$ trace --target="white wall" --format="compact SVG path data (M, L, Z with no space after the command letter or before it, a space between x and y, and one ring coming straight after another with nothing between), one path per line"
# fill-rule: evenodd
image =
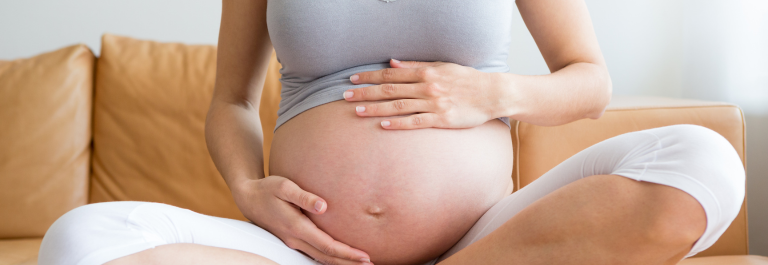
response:
M587 0L596 31L613 79L615 94L645 95L694 98L732 102L741 106L749 114L768 115L768 0L657 0L635 1ZM517 17L513 34L520 37L519 42L513 43L509 63L513 72L523 74L547 74L548 70L521 19Z
M752 254L768 255L768 165L768 100L768 0L651 0L639 1L585 0L589 7L598 37L612 76L615 94L684 97L733 102L740 105L747 112L750 242ZM0 1L0 60L26 57L74 43L85 43L98 54L100 47L100 36L106 32L146 39L202 44L216 44L221 8L219 0L70 0L66 1L46 0L26 0L22 1ZM518 15L513 32L517 38L510 48L511 72L522 74L547 74L548 70L522 20Z
M70 44L85 43L98 55L101 47L100 39L103 32L161 41L175 41L196 44L213 44L217 43L222 2L213 0L70 0L63 1L49 0L0 1L0 60L31 56L44 51L54 50Z

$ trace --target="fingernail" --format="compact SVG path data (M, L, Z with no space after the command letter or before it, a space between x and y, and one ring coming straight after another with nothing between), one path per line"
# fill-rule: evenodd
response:
M314 208L319 212L324 208L325 204L325 203L321 201L317 201L315 204Z
M357 106L356 108L356 112L360 113L365 112L366 108L363 106Z
M353 82L358 80L359 78L359 76L357 75L353 75L349 78L351 79L349 80Z
M390 121L382 121L381 124L381 126L386 127L390 126L391 125Z
M366 263L370 263L370 259L366 258L361 258L360 261Z
M347 91L343 93L343 97L346 99L352 98L354 96L354 92L352 91Z
M400 63L400 61L395 59L391 59L392 61L396 63Z

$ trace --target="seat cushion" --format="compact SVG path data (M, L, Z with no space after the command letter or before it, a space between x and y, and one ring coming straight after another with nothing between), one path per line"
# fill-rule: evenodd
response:
M513 178L516 188L525 186L561 162L587 147L614 136L629 132L677 124L693 124L710 128L725 137L733 146L744 163L745 155L744 119L741 110L735 105L724 103L679 99L644 97L618 97L613 98L611 104L603 116L598 120L584 119L560 126L548 127L534 125L517 121L513 130L513 142L515 150L515 158ZM697 254L697 257L727 255L744 255L748 253L747 236L746 202L737 217L717 242L710 248Z
M85 45L74 45L26 59L0 62L0 217L0 238L40 237L55 220L69 210L86 203L91 149L92 82L95 56Z
M713 257L691 258L682 261L677 265L768 265L768 257L759 256L751 255L735 255L731 256L719 256Z
M30 239L8 239L0 240L0 265L33 265L37 264L38 252L43 238L32 238Z

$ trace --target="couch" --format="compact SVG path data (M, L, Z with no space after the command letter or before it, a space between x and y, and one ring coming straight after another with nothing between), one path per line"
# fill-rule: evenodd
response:
M204 140L204 122L214 84L216 55L215 46L152 42L105 34L102 39L102 47L99 59L84 45L75 45L29 58L0 62L0 265L17 264L35 264L41 239L52 222L69 210L88 203L123 200L135 200L167 203L206 214L244 220L234 203L228 189L209 157ZM675 124L696 124L715 130L729 140L745 162L745 132L742 111L733 104L692 100L642 97L614 97L604 116L597 120L582 120L555 127L543 127L513 120L514 170L512 177L516 188L523 187L566 158L597 142L622 133ZM746 201L740 213L715 246L680 264L768 264L768 258L748 255ZM260 112L265 138L264 154L267 160L280 97L279 64L273 54L261 102Z

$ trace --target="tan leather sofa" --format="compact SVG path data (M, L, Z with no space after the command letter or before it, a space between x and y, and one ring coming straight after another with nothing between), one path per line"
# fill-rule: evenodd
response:
M170 44L106 35L103 39L101 56L97 59L85 45L75 45L27 59L0 62L0 264L35 264L42 236L53 221L69 210L88 203L121 200L138 200L168 203L210 215L242 219L224 182L214 167L205 146L203 126L214 83L216 50L214 46ZM730 141L744 160L744 123L741 110L736 106L724 103L658 98L616 97L604 116L598 120L583 120L556 127L544 127L513 121L512 135L515 149L515 166L512 178L518 187L524 186L555 165L588 146L621 133L674 124L697 124L716 130ZM768 264L768 258L748 255L746 206L715 246L680 264ZM269 151L279 98L279 65L273 56L262 100L261 113L266 143L265 158Z

